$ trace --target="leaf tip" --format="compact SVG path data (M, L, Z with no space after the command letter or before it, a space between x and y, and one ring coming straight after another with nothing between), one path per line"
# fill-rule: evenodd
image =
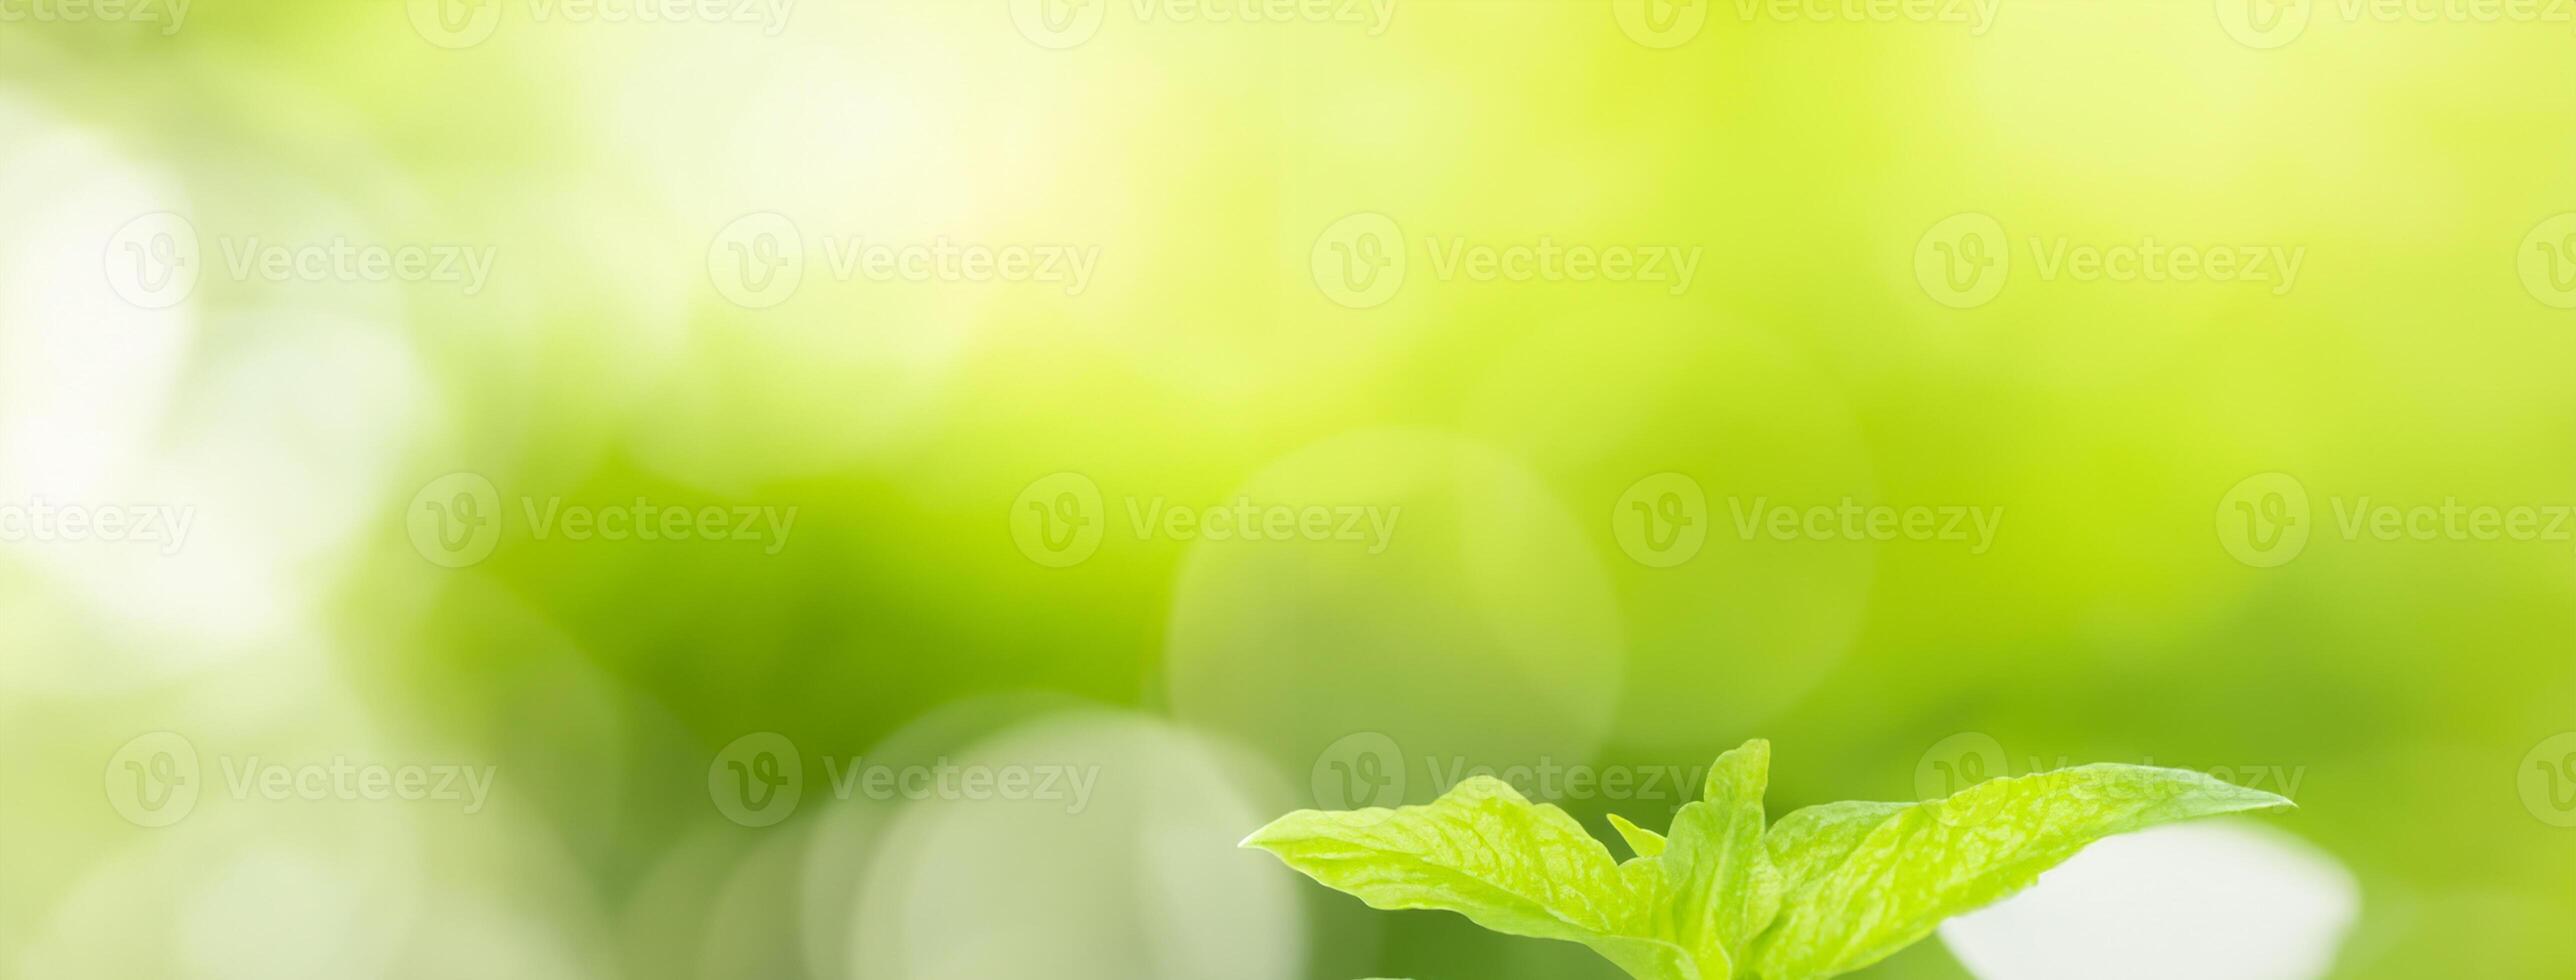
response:
M1281 832L1293 822L1313 811L1296 811L1281 817L1250 833L1237 844L1237 848L1277 853L1278 849L1274 846L1280 839Z
M1772 759L1771 744L1767 739L1756 738L1746 741L1738 747L1719 756L1709 769L1703 793L1703 799L1714 800L1744 797L1758 799L1766 793Z

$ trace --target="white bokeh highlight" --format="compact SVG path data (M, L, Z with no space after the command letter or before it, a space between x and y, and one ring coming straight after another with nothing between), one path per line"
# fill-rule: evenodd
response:
M152 977L203 980L365 980L384 976L412 928L424 870L418 827L401 811L377 808L354 818L350 808L234 800L228 796L204 801L190 818L91 867L39 921L15 966L0 972L32 980L141 980ZM210 763L203 778L221 781L221 768Z
M428 422L431 394L411 347L378 299L360 291L298 288L252 310L209 311L206 285L143 306L117 294L106 268L114 239L141 216L197 210L176 174L125 154L105 135L0 96L0 506L157 511L183 532L152 541L0 539L0 644L30 649L85 648L84 657L33 657L0 662L0 690L80 697L156 686L302 644L316 628L315 609L379 513L409 446L384 434L418 432ZM208 237L193 261L218 265L221 251Z
M2221 821L2177 825L2102 841L2043 877L2037 886L1997 905L1943 925L1940 935L1955 956L1982 980L2171 980L2316 980L2327 975L2361 911L2356 880L2336 860L2295 838L2254 824Z
M1099 711L1060 716L1009 731L952 758L958 766L1097 766L1088 805L1073 808L1062 801L934 800L906 804L869 870L848 940L852 975L863 980L987 980L998 977L1048 977L1057 980L1287 980L1305 975L1305 925L1294 882L1265 857L1236 846L1243 836L1267 821L1268 812L1236 778L1245 760L1203 738L1149 718Z

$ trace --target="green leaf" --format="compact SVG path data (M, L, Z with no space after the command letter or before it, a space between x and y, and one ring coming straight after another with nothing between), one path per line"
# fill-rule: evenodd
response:
M1246 839L1245 846L1266 850L1320 883L1387 910L1443 910L1461 914L1490 931L1584 944L1640 980L1703 980L1681 948L1656 936L1650 896L1639 894L1638 877L1620 869L1604 846L1559 807L1532 804L1501 780L1481 777L1466 781L1429 806L1333 813L1306 811L1290 814Z
M1705 801L1685 805L1677 814L1662 858L1665 875L1672 881L1672 934L1697 962L1704 977L1732 977L1754 938L1767 928L1779 909L1781 881L1763 844L1770 745L1758 739L1720 757L1710 771Z
M1870 831L1897 813L1912 808L1916 804L1851 801L1814 806L1792 812L1771 828L1766 838L1766 850L1782 877L1784 904L1803 904L1820 884L1824 873L1844 861Z
M1621 864L1619 869L1623 879L1629 885L1637 908L1642 910L1638 931L1651 938L1670 944L1678 951L1669 911L1675 893L1673 883L1666 873L1659 857L1636 857ZM1701 969L1697 975L1718 979Z
M2199 817L2291 806L2282 798L2186 771L2110 765L2097 765L1984 783L1944 800L1915 804L1835 804L1792 813L1773 832L1766 847L1785 877L1785 899L1774 929L1762 938L1756 954L1760 975L1768 980L1812 980L1864 969L1926 936L1942 921L2007 897L2100 838Z
M1616 813L1608 815L1609 822L1639 858L1657 858L1665 851L1667 844L1664 836L1635 824Z

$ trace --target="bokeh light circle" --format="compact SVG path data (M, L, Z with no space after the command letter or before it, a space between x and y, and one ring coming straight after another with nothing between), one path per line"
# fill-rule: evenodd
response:
M1525 465L1498 451L1451 435L1423 430L1370 430L1327 440L1271 463L1218 505L1324 510L1333 516L1326 535L1196 541L1180 569L1168 639L1168 697L1175 716L1253 745L1301 780L1334 745L1359 732L1381 733L1401 748L1415 799L1438 793L1433 767L1582 762L1603 743L1620 690L1622 629L1610 589L1586 529Z
M1236 846L1272 814L1237 776L1241 760L1219 745L1159 721L1106 712L1079 712L1051 717L1005 733L945 760L961 772L1030 773L1032 781L1010 798L973 799L959 793L905 803L866 879L848 949L853 975L871 980L981 980L992 977L1043 976L1063 980L1200 980L1205 977L1280 980L1304 976L1305 920L1292 881L1264 856ZM1043 772L1068 770L1048 793Z

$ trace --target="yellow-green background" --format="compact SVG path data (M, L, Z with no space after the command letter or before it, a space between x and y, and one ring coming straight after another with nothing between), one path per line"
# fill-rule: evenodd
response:
M2339 977L2548 976L2574 957L2576 832L2547 824L2518 788L2526 752L2576 724L2576 542L2354 541L2332 533L2330 501L2576 505L2576 314L2546 306L2516 273L2526 233L2576 205L2576 25L2315 21L2277 50L2239 44L2209 2L2006 1L1984 34L1948 24L1748 20L1717 3L1698 37L1661 51L1627 37L1606 2L1398 0L1391 26L1141 23L1122 1L1088 44L1047 51L988 0L808 0L776 38L744 25L532 24L521 5L478 47L431 46L395 3L198 2L173 36L139 25L0 23L0 193L22 216L98 173L26 160L116 161L215 236L475 243L498 249L489 289L205 280L163 369L67 407L27 395L0 422L80 433L160 392L116 440L220 475L199 520L267 563L250 575L219 550L149 579L73 583L31 545L0 553L0 976L844 976L865 929L971 936L974 923L887 925L851 897L906 839L891 808L827 806L821 757L966 754L981 737L1070 710L1145 746L1086 758L1174 797L1225 788L1171 827L1139 817L1132 847L1199 869L1270 812L1306 804L1318 732L1389 731L1414 754L1692 765L1749 736L1776 740L1775 806L1910 795L1924 754L1953 733L1986 732L2021 757L2302 768L2301 812L2275 821L2352 869L2364 901ZM1258 862L1197 873L1184 912L1135 913L1133 863L1070 853L1020 870L1032 882L1110 873L1091 904L994 898L996 920L1230 929L1170 941L1242 951L1246 976L1607 977L1576 952L1487 937L1448 917L1373 915ZM1079 297L1032 284L821 282L773 310L738 309L708 282L708 243L749 212L781 212L812 234L1100 246L1100 273ZM168 729L207 755L494 765L489 808L207 800L178 827L138 829L101 798L101 769L129 738ZM415 490L447 472L482 473L506 495L798 507L789 546L505 539L487 562L453 571L422 560L403 530ZM1915 282L1924 231L1957 212L1988 213L2017 236L2304 247L2298 285L2042 281L2026 263L1991 304L1952 310ZM1625 488L1669 471L1730 497L2002 507L1997 545L1740 541L1721 523L1693 562L1651 569L1622 553L1611 524ZM1405 507L1390 552L1134 538L1118 522L1128 496L1215 505L1243 489L1282 503ZM1422 237L1702 247L1693 288L1436 280ZM1317 234L1361 212L1385 213L1416 240L1403 291L1373 310L1336 305L1308 271ZM708 800L707 765L734 738L767 730L802 748L807 802L777 828L734 826ZM1068 470L1109 494L1110 537L1087 562L1043 568L1013 545L1010 507L1031 480ZM2284 567L2232 559L2213 523L2231 486L2262 472L2292 473L2316 501L2317 538ZM70 276L17 296L0 333L73 331L81 357L116 357L102 284ZM1935 943L1870 975L1960 977ZM1157 940L1092 930L1101 950Z

